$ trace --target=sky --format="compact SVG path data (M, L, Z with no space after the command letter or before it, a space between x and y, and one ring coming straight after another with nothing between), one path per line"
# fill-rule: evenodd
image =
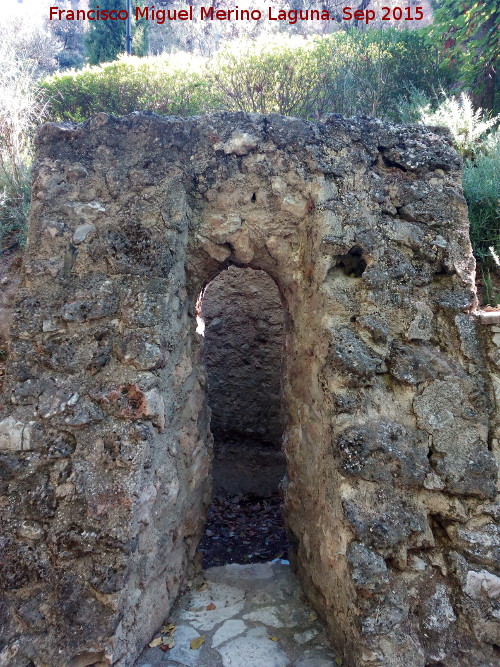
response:
M2 13L10 15L23 12L38 13L45 13L48 15L47 7L59 5L61 0L23 0L20 2L17 0L2 0ZM78 6L84 8L86 4L85 2L80 2Z
M2 12L10 15L29 11L31 13L40 13L44 11L47 6L49 6L49 0L25 0L21 3L16 0L3 0Z

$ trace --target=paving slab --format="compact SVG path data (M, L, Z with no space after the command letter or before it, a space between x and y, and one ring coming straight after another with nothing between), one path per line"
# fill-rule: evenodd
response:
M218 628L213 637L211 647L215 648L227 640L243 633L247 627L245 623L239 619L235 620L229 620L223 623L223 625Z
M175 647L165 651L158 647L146 647L134 667L336 667L342 663L330 649L324 627L305 600L299 584L286 561L274 561L270 563L247 565L232 564L208 569L192 583L191 587L178 601L165 623L177 626L173 636ZM203 643L197 648L191 648L191 641L204 638ZM161 635L159 631L151 640Z

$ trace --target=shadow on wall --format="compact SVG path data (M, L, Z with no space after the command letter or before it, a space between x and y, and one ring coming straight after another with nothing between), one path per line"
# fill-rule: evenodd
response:
M281 450L282 431L281 402L281 371L284 329L284 315L277 287L274 282L265 272L231 266L209 283L202 296L201 309L205 340L204 354L209 384L209 403L212 411L211 428L214 438L214 493L241 494L251 493L264 498L276 490L286 470L285 458Z

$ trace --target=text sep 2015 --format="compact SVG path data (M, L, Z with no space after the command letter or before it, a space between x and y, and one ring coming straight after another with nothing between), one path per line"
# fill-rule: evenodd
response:
M301 21L356 21L368 24L378 18L374 9L354 10L349 6L342 8L342 16L332 15L328 9L316 10L312 9L300 10L277 10L269 6L266 19L271 20L286 21L291 24ZM70 21L80 20L99 21L125 21L129 19L128 10L106 10L98 8L87 10L65 10L58 7L49 7L49 20ZM194 9L192 5L185 10L169 9L157 9L153 7L135 7L133 13L135 20L146 20L154 22L160 25L170 21L185 21L194 20ZM264 18L262 11L257 9L251 10L239 9L237 5L234 9L216 9L212 7L200 7L197 18L201 20L234 21L257 21ZM381 21L419 21L425 18L421 7L408 7L381 7Z

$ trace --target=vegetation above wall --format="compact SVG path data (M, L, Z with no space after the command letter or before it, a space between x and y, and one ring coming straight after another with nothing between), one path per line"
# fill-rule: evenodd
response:
M425 37L416 31L400 31L390 29L377 31L342 31L330 35L305 38L276 37L230 44L210 58L188 57L184 54L154 58L125 58L97 67L88 67L78 71L56 73L41 84L49 104L49 116L54 119L81 122L97 111L121 114L143 109L163 114L195 115L216 110L240 110L263 113L278 113L316 119L327 112L348 115L369 115L400 120L402 102L408 103L416 89L425 95L432 95L435 89L449 86L453 80L453 72L436 69L436 52L429 49Z

